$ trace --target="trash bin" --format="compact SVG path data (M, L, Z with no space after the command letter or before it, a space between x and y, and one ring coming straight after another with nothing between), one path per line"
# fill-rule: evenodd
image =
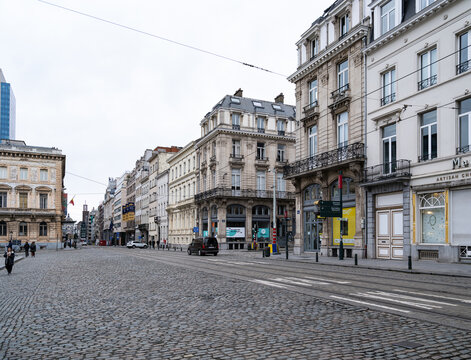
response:
M264 257L270 257L270 249L269 247L265 247L263 251L264 251Z

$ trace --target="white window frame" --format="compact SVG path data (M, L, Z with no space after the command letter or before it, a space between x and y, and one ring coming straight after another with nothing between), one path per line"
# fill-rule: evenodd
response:
M438 157L438 126L437 122L438 118L438 113L436 109L427 112L420 115L420 141L419 143L421 147L420 148L421 159L425 161L426 160L430 160ZM432 152L432 127L434 126L436 127L437 141L437 148L435 153L435 157L432 157L433 153ZM422 133L426 128L428 133L427 137L427 141L428 155L427 159L424 158L423 147L423 137ZM423 121L423 117L425 114L435 112L435 121L426 125L422 125Z
M341 37L348 33L349 29L349 16L350 15L346 14L342 16L341 16L339 20L339 29L340 37Z
M0 208L4 208L8 207L8 203L7 201L8 197L8 193L5 191L1 192L0 193Z
M318 55L319 51L319 40L320 39L316 38L312 40L311 41L311 58L313 58Z
M380 9L380 21L381 35L382 35L389 31L393 28L395 27L395 0L390 0L390 1L383 5Z
M279 119L277 121L277 130L280 131L285 131L285 122L286 121Z
M388 174L395 172L396 164L392 162L395 158L397 161L397 142L396 133L397 131L396 124L392 124L382 128L382 149L383 155L382 153L383 163L383 173ZM394 126L394 135L384 136L385 128ZM387 160L384 151L384 144L387 142L389 155ZM395 141L396 145L394 157L392 153L393 151L392 143ZM388 166L385 165L388 164Z
M232 155L235 156L240 156L241 152L241 144L240 140L232 140Z
M264 171L258 170L256 174L257 178L257 191L266 191L266 172Z
M433 3L436 0L417 0L417 3L416 3L418 11L420 11L422 10Z
M286 181L283 176L283 173L279 173L278 171L276 178L277 176L276 183L276 190L279 192L285 192L286 190Z
M459 133L458 145L461 150L461 152L467 152L471 151L471 109L469 112L461 113L460 114L461 108L461 106L462 102L467 101L471 101L471 99L468 98L461 101L460 100L459 104L458 125ZM462 144L461 137L462 139L461 123L465 117L466 118L467 116L468 138L468 143L466 144ZM466 149L464 148L469 147Z
M348 76L348 72L349 68L348 59L345 60L345 61L340 62L337 67L338 75L337 80L338 78L338 88L339 90L344 88L348 86L349 82ZM340 68L346 63L346 67L342 69Z
M278 144L277 147L277 161L282 162L284 162L285 161L286 145L282 144Z
M263 117L258 116L257 119L257 129L259 130L263 130L264 132L265 128L265 118Z
M39 208L42 209L47 209L48 207L48 194L40 193L39 196Z
M318 99L318 81L316 78L309 83L309 107L312 107L317 105Z
M28 169L26 168L20 168L20 180L28 180Z
M266 148L265 147L265 143L257 143L257 159L261 159L261 160L265 159L265 152ZM261 144L264 146L259 146L259 144Z
M317 125L314 125L308 128L308 147L309 157L316 155L317 151L318 143L318 134Z
M339 148L343 147L348 145L348 112L343 112L337 115L337 143Z
M382 94L381 105L385 105L395 101L396 99L396 69L394 68L382 74L381 79L382 77Z
M240 126L240 114L236 113L232 113L231 117L232 123L232 125L236 125Z
M423 244L446 245L444 236L442 242L424 242L424 238L423 235L424 231L423 226L423 210L443 209L444 215L446 217L446 196L444 191L437 190L433 193L426 193L418 194L419 202L418 201L419 209L419 215L420 233L419 235L420 243ZM427 197L427 195L431 195L433 194L439 196L431 196ZM446 221L446 219L443 220Z
M7 179L7 167L5 166L0 166L0 179Z
M458 43L458 69L457 74L463 73L471 69L471 30L459 34L457 39ZM467 45L462 46L462 37L466 36ZM467 58L465 60L463 55Z
M231 172L231 182L233 196L234 195L240 196L241 182L241 169L232 169Z
M419 67L420 65L419 73L420 83L419 90L427 88L436 84L438 80L437 81L438 73L437 48L435 47L424 52L419 55Z

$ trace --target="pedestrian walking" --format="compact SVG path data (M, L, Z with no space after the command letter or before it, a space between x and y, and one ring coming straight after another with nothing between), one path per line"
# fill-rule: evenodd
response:
M35 257L36 249L36 244L34 240L31 244L30 248L31 256L34 257Z
M30 246L27 240L24 246L25 256L26 257L28 257L29 256L29 252Z
M157 248L159 251L160 245L160 239L158 239L157 242Z
M152 248L155 249L155 240L152 240Z
M8 248L4 255L5 259L5 267L7 270L9 276L11 274L14 263L14 259L15 255L14 250L13 252L12 247L8 247Z

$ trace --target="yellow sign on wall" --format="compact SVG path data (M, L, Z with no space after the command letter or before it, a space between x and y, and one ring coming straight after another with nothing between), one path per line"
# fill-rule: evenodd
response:
M356 207L351 207L349 208L343 208L343 219L348 219L348 231L347 235L343 235L343 245L354 245L354 237L356 230ZM340 245L340 218L333 218L333 245Z

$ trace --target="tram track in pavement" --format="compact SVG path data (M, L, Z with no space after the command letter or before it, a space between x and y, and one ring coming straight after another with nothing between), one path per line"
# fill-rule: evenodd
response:
M424 293L438 291L416 286L424 283L422 280L394 279L390 277L374 275L372 277L390 281L395 280L406 284L397 284L386 289L380 288L390 285L383 282L326 276L326 270L316 270L294 266L296 271L282 265L287 263L278 263L276 267L270 264L270 260L263 264L255 259L238 259L222 257L204 258L190 257L179 254L165 253L171 256L158 256L158 253L150 254L143 252L129 252L131 256L150 261L157 261L165 264L218 275L224 277L246 281L280 290L293 291L325 300L337 302L390 313L449 326L465 330L471 330L471 296L464 300L462 297L470 296L469 292L465 294L442 290L439 295ZM433 282L425 282L425 285L431 284L439 286L445 285L450 288L459 286ZM369 277L369 274L353 274L357 276ZM353 275L344 271L341 275ZM258 274L255 280L253 273ZM464 291L470 288L466 285Z

